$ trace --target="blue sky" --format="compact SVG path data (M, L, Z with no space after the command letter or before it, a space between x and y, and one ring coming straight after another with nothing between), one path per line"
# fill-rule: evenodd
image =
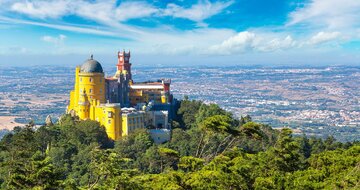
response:
M128 49L132 50L133 60L143 64L193 65L202 64L217 65L235 64L244 65L248 64L281 65L301 64L306 65L341 64L359 64L360 42L360 0L225 0L220 1L196 0L180 0L176 1L162 0L155 1L69 0L29 0L25 1L9 0L0 0L0 64L23 64L22 57L32 64L76 64L92 53L105 62L114 62L117 50Z

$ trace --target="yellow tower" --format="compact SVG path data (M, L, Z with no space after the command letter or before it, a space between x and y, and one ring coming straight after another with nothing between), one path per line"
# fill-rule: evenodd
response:
M85 89L84 89L80 95L77 108L77 113L79 117L79 118L84 120L89 118L90 106Z
M91 58L85 61L85 63L80 67L76 67L75 76L75 83L74 90L70 94L70 102L67 111L69 113L74 112L81 120L89 119L98 121L100 125L104 126L108 135L110 139L116 140L120 138L121 134L121 108L119 104L105 104L105 80L103 70L101 64L97 61L93 59L93 55Z
M94 100L99 100L101 104L102 103L105 103L105 83L103 70L100 63L93 59L92 55L91 58L86 61L81 67L80 71L78 75L79 85L79 89L85 89L87 93L90 103Z

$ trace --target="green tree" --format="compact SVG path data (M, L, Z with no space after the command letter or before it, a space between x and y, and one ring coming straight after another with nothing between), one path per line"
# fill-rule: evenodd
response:
M150 162L144 157L147 157L147 152L150 147L153 147L154 143L151 137L149 132L145 129L138 129L133 132L133 133L128 135L124 137L120 140L115 143L115 152L119 154L121 157L125 158L129 158L133 160L134 160L134 165L138 167L141 171L147 171L149 168L149 164Z
M210 105L205 104L201 104L198 111L196 115L196 123L199 124L205 120L206 118L217 115L223 115L229 117L227 118L232 118L232 114L228 112L227 112L221 108L216 104L208 104Z
M241 126L249 122L252 122L252 119L250 115L246 115L244 118L242 115L239 122L240 126Z
M176 169L177 163L179 159L179 153L176 151L172 149L161 147L158 150L159 154L161 158L161 172L163 172L164 168L165 167L173 167L171 168Z
M292 132L289 128L286 128L282 129L278 139L273 149L271 149L270 153L273 161L272 161L277 170L287 172L292 172L296 170L303 169L305 166L305 159L303 155L301 154L301 150L299 145L292 137Z
M191 101L187 99L181 101L180 106L177 112L178 116L178 120L177 122L185 129L189 129L195 126L196 126L196 115L198 112L200 107L203 103L201 101L197 101L193 100Z
M137 176L132 179L135 181L137 181L143 185L145 189L164 190L183 190L188 189L184 183L183 179L184 175L183 173L174 171L165 171L164 173L158 174L148 174Z
M211 153L215 151L208 148L217 149L216 145L213 144L217 142L215 142L221 133L223 135L226 133L231 131L231 124L232 120L230 117L223 115L216 115L207 118L199 124L199 126L202 131L200 139L198 144L197 149L195 156L198 157L202 157L207 149L208 150L209 150L211 155Z
M91 189L141 189L141 185L135 181L131 181L131 177L138 173L137 170L131 169L129 162L131 162L131 159L122 158L116 153L111 150L103 150L96 148L91 152L91 161L89 165L89 169L90 177L89 183L86 188Z
M179 168L184 171L187 172L192 171L190 172L196 171L202 168L204 165L205 160L203 159L197 158L190 156L183 156L185 157L181 157L179 162L178 165Z
M192 153L196 150L194 150L196 146L195 147L193 142L192 144L192 140L189 140L192 138L191 131L189 134L189 130L187 131L178 128L172 130L171 141L163 145L165 146L178 151L180 156L185 156L192 155Z

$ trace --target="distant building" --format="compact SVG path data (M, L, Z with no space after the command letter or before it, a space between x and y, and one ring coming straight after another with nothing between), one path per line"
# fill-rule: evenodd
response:
M145 128L145 112L143 111L137 111L136 109L132 108L123 108L121 109L122 113L122 136L124 136L128 135L132 132L137 129Z
M150 129L150 134L155 143L159 144L170 140L171 134L171 130L169 129Z
M160 136L164 139L170 139L170 133L171 129L170 122L174 117L176 101L170 93L170 89L171 79L162 79L157 81L145 82L134 82L132 79L130 57L130 52L118 52L118 62L116 66L117 70L114 76L105 78L101 64L92 57L84 62L82 66L77 66L75 72L75 82L74 89L70 93L70 102L67 108L67 112L77 116L83 120L89 119L97 121L104 126L109 137L115 141L126 135L139 128L148 128L152 130L158 130L163 129L168 131ZM160 142L158 137L155 138Z

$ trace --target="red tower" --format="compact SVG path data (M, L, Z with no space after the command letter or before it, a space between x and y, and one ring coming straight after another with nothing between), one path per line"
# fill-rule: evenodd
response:
M117 70L122 71L127 71L130 80L132 79L131 76L131 63L129 62L130 58L130 50L127 54L123 49L123 52L118 51L118 59Z

